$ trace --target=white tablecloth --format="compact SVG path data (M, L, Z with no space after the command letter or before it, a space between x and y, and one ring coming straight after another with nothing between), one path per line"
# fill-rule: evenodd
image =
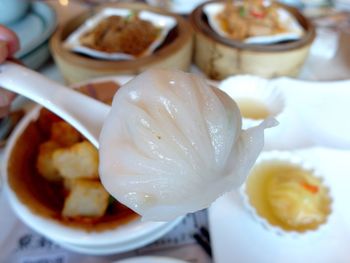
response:
M208 227L207 215L205 211L187 217L186 222L181 224L167 235L155 243L146 247L129 253L105 257L100 257L86 256L68 251L60 247L53 242L39 235L31 230L18 220L9 208L4 198L0 196L0 262L24 262L28 263L41 262L60 262L64 263L73 262L110 262L119 258L137 255L148 254L152 254L170 256L194 262L211 262L211 260L200 246L198 246L192 236L201 226ZM299 78L306 80L333 80L346 79L350 77L350 33L345 31L339 31L327 28L319 29L319 34L314 44L310 55L301 71ZM63 83L63 79L56 67L51 60L40 69L40 72L57 81ZM22 105L29 106L32 104L21 98L17 100L17 105ZM194 67L192 71L198 71Z

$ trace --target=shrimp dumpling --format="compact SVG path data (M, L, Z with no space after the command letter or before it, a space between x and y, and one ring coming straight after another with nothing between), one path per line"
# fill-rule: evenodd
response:
M259 126L245 131L241 129L241 115L235 102L223 92L208 85L206 81L192 74L176 71L152 69L141 74L119 89L114 98L111 110L104 123L100 136L100 165L99 170L102 182L107 190L119 201L141 215L144 220L163 221L171 220L179 216L206 208L216 199L224 193L241 185L263 147L263 128L274 125L273 121L265 121Z

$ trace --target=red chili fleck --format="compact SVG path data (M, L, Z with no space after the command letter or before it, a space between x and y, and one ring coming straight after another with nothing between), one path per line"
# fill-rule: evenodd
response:
M251 13L255 18L261 19L265 17L265 14L262 12L260 12L252 10Z
M319 190L318 186L309 184L306 182L302 182L301 184L305 189L314 194L318 192Z

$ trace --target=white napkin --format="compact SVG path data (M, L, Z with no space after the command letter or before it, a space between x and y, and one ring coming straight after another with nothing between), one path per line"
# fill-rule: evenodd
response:
M350 149L350 123L349 119L350 109L350 80L329 82L311 82L287 78L273 80L273 85L282 90L285 95L290 110L295 113L298 119L296 125L300 125L299 130L303 130L303 135L307 136L309 141L315 145L346 149Z

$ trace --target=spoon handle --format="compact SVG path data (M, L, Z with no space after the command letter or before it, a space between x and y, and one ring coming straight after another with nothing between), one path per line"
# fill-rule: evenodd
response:
M0 66L0 86L6 89L26 97L43 106L56 114L69 123L82 133L94 146L98 147L98 137L104 121L109 111L110 107L105 104L57 83L34 71L12 62L6 62Z

